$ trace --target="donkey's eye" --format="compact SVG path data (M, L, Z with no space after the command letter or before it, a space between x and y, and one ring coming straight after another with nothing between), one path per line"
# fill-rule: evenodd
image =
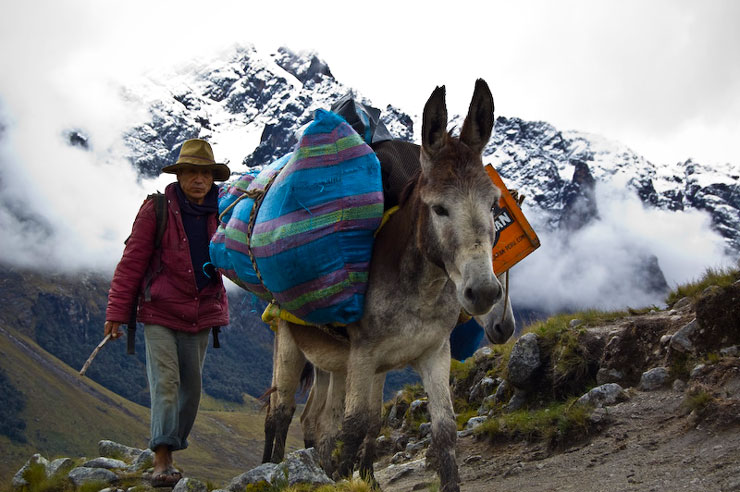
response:
M432 209L436 215L441 216L448 216L449 214L447 210L447 209L442 206L438 205L434 205L433 207L432 205Z

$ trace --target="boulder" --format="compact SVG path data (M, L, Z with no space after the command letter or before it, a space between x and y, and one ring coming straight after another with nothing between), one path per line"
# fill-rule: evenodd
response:
M628 399L628 396L621 386L615 383L608 383L594 388L587 393L580 397L577 401L578 404L587 405L592 405L597 408L601 407L610 406Z
M694 345L691 339L696 331L698 330L699 326L695 318L676 332L671 338L669 344L670 348L681 353L692 353L695 349Z
M103 468L77 467L69 472L68 477L74 484L77 488L86 483L99 482L109 485L118 481L118 476L111 471Z
M305 483L317 485L334 483L321 468L318 462L318 456L314 448L297 450L287 455L284 461L278 464L270 463L265 463L232 479L226 489L232 492L243 492L247 485L263 482L272 485L284 481L293 486L300 483Z
M135 459L133 463L129 466L128 471L141 471L153 466L154 453L150 449L146 449L141 452Z
M248 485L263 482L271 485L279 470L279 465L274 463L265 463L261 465L233 478L226 489L231 492L243 492Z
M48 465L47 470L47 476L52 477L56 476L58 474L66 474L74 468L75 464L73 460L65 457L66 458L59 458L54 460Z
M86 461L80 466L91 468L103 468L112 470L113 469L119 469L128 467L128 464L123 461L116 459L103 457L99 457L94 459Z
M466 424L465 429L474 429L478 427L488 420L488 418L484 416L479 416L477 417L473 417L468 420Z
M669 381L669 374L667 368L663 367L656 367L644 373L643 374L640 381L639 388L644 391L654 391L666 385Z
M172 492L208 492L208 488L206 484L200 481L190 478L183 478L178 481L174 488L173 487Z
M39 465L43 467L44 471L48 474L48 468L49 464L48 460L39 454L36 453L17 471L12 480L12 487L15 489L19 489L28 485L30 485L24 476L34 465Z
M468 399L469 402L473 402L480 401L484 398L492 393L496 387L500 382L500 379L498 382L492 378L486 376L479 381L471 388Z
M291 486L301 483L306 483L316 485L335 483L326 474L320 466L318 460L318 455L313 448L299 450L288 455L285 460L281 465L288 474L288 481Z
M127 461L135 460L144 450L127 446L108 440L101 440L98 444L98 452L101 457L120 459Z
M536 372L541 366L540 353L538 343L538 336L534 333L527 333L518 339L512 350L508 364L508 382L516 387L524 389L528 387Z

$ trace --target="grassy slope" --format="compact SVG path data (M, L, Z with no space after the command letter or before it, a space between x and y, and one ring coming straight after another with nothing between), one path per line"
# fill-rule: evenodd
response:
M46 352L28 338L11 329L0 327L0 365L16 388L24 394L26 403L22 416L26 424L25 435L27 443L12 442L6 436L0 436L0 487L6 488L14 474L32 454L38 452L49 459L62 456L77 457L96 457L98 440L107 439L142 448L147 446L149 410L115 394L87 378L80 378L76 371ZM188 476L211 481L217 485L258 464L261 458L264 413L258 413L255 401L250 399L243 407L207 399L198 417L190 440L191 448L176 454L176 460ZM293 424L289 438L288 447L293 450L301 445L300 430Z

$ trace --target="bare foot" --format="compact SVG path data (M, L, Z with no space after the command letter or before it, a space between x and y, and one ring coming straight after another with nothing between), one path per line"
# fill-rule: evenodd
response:
M171 468L173 462L172 459L172 452L167 445L161 445L154 449L153 470L153 475L156 475L162 473Z

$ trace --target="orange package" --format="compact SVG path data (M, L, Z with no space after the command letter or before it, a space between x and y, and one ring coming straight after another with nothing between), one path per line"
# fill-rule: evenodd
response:
M502 274L531 253L541 245L539 239L522 212L516 201L504 184L496 170L490 165L486 165L485 169L493 183L500 189L502 194L499 204L500 209L496 211L494 220L495 228L495 235L493 251L493 270L498 275Z

